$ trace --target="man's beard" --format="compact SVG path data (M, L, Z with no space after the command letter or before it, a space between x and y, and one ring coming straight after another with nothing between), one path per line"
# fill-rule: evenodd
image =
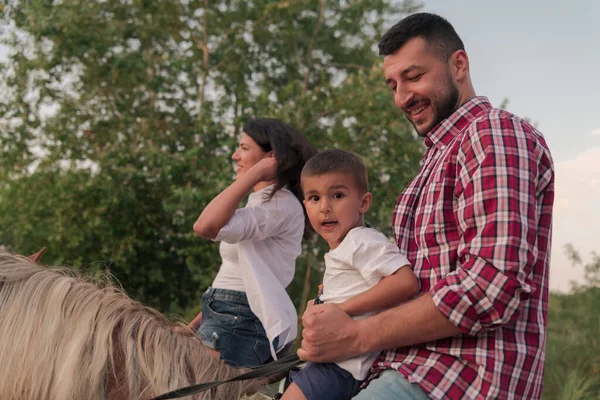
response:
M415 130L419 135L419 136L426 137L429 132L441 122L455 112L458 107L459 92L449 76L448 77L444 85L445 86L440 96L430 100L430 106L434 112L432 121L422 132L418 130L413 120L409 117L407 118L413 126Z

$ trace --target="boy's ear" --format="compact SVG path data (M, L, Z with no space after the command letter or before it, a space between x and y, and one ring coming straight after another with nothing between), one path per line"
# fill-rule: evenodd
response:
M363 195L360 210L361 214L365 214L371 206L373 197L371 192L367 192Z

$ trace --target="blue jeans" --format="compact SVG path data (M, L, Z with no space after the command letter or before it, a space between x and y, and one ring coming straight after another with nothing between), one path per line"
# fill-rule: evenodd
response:
M409 383L402 374L395 370L388 369L382 372L378 378L370 382L366 389L359 392L352 400L429 400L429 398L420 388L417 384Z
M269 342L261 322L251 310L245 293L243 292L209 287L202 297L202 318L200 326L197 332L205 346L220 352L220 358L229 364L238 367L254 367L262 365L271 358Z
M362 382L355 379L352 374L334 363L317 363L307 362L303 369L290 373L291 380L295 383L302 392L307 400L320 400L324 399L331 400L344 400L352 398L360 389Z

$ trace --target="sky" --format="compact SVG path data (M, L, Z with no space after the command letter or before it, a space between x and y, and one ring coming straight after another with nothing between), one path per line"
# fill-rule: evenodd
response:
M424 0L424 11L437 13L449 21L463 40L470 62L472 80L477 94L487 96L494 105L499 105L505 97L509 100L507 109L518 116L531 119L545 136L555 162L555 200L553 220L553 242L550 273L550 289L556 291L569 291L571 280L579 281L583 275L583 267L572 267L563 249L566 243L572 243L581 254L584 261L589 261L591 251L600 252L600 130L600 0L576 0L569 2L552 2L544 0L501 0Z
M570 2L551 2L544 0L478 0L424 0L424 11L440 14L451 22L463 40L470 62L472 79L477 94L487 96L493 104L499 105L506 97L509 101L507 109L519 116L531 119L546 138L554 159L556 171L553 244L550 277L550 290L565 292L569 290L571 280L580 281L583 275L583 266L573 267L565 255L564 246L570 242L580 252L584 261L588 261L592 251L600 252L600 125L600 0L574 0ZM0 46L0 60L6 56L6 49Z

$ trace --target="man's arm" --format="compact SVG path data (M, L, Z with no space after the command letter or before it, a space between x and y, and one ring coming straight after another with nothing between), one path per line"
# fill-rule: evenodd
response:
M303 318L304 327L302 348L298 353L304 360L319 361L339 360L367 352L412 345L462 334L475 335L485 329L494 329L513 322L518 318L521 304L529 299L532 289L532 268L536 261L537 251L536 235L537 223L536 196L539 160L543 152L528 129L510 118L499 121L482 120L471 132L467 132L458 154L457 185L454 194L457 198L457 219L461 236L458 248L458 260L452 271L434 284L429 293L412 301L368 319L354 322L337 307L314 307ZM551 165L541 179L549 185L553 182Z
M328 362L346 359L358 355L422 343L461 334L460 330L447 319L436 307L430 294L425 294L413 300L369 318L361 320L353 320L335 304L327 304L311 307L302 318L304 329L302 334L303 338L298 354L301 359L316 362Z
M404 302L412 298L419 291L419 284L416 277L409 266L403 266L391 275L383 278L374 286L368 290L355 296L339 305L341 309L349 315L353 316L384 310Z

